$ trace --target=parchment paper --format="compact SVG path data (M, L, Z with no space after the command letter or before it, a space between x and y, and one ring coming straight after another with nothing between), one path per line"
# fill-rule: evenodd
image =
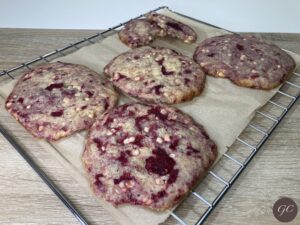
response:
M231 146L235 139L242 131L253 117L255 110L262 106L276 93L277 89L266 91L255 90L239 87L224 79L213 78L208 76L205 88L201 96L195 98L193 101L177 105L176 106L194 118L195 120L203 125L211 138L217 143L219 155L217 161L227 150L226 146ZM85 65L101 74L105 65L114 57L123 52L130 49L120 42L117 34L107 38L100 42L83 48L67 56L56 59L55 61L61 61ZM51 148L47 142L43 141L39 141L45 150L56 156L65 167L69 169L70 175L74 177L78 182L84 186L89 194L92 194L87 181L81 160L81 156L84 146L86 132L81 132L60 141L49 144L56 149ZM143 224L152 225L156 225L166 220L170 213L170 211L159 213L139 207L126 205L115 208L110 204L100 200L100 204L111 213L118 222L123 225L139 225ZM198 23L186 18L177 15L165 9L162 13L189 25L197 32L198 38L197 42L200 42L208 37L214 36L226 33L226 32ZM163 40L156 40L152 45L172 48L191 57L197 44L190 45L174 39L165 39ZM6 97L12 89L15 82L12 82L0 88L1 94ZM127 97L121 96L119 104L130 101ZM300 61L299 55L292 54L298 65Z

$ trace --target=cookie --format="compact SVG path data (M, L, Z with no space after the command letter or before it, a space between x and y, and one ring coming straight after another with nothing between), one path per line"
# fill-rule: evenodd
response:
M193 29L189 26L169 17L161 14L155 13L151 13L146 15L146 19L147 18L152 21L156 22L159 27L166 31L167 35L171 36L172 37L177 38L187 43L192 43L196 41L197 39L197 35Z
M72 134L77 131L83 130L89 128L95 120L103 115L103 113L110 109L116 104L117 96L110 82L103 78L95 72L81 65L77 65L68 63L57 62L53 63L47 64L38 67L24 74L18 81L13 90L6 100L6 109L34 136L48 140L57 140L61 138Z
M146 14L146 18L134 20L129 22L125 26L119 33L119 38L123 43L127 45L131 48L134 48L144 46L150 44L155 38L160 37L171 36L169 37L177 38L187 43L192 43L196 41L197 35L194 30L190 27L178 21L164 15L155 13Z
M200 94L204 86L205 80L205 75L199 65L195 63L192 59L173 50L165 48L151 47L141 47L121 54L113 59L104 69L105 73L109 76L113 84L128 95L148 102L164 103L171 104L187 101Z
M194 60L201 65L201 66L206 73L213 76L227 78L236 84L245 87L260 89L271 89L276 87L285 81L290 73L295 69L295 63L292 57L275 45L264 41L253 36L229 34L209 38L200 43L196 49L194 55Z
M205 174L216 158L217 154L217 147L202 127L185 114L174 108L158 104L150 104L132 103L119 106L110 111L106 116L94 123L89 132L84 152L82 157L92 189L97 196L115 205L125 204L140 205L151 209L160 211L172 207L181 200Z
M119 37L122 42L127 45L131 48L134 48L142 46L147 45L154 40L157 36L161 36L161 37L165 36L165 31L160 28L156 23L146 19L137 19L139 20L134 20L126 24L124 28L119 32Z

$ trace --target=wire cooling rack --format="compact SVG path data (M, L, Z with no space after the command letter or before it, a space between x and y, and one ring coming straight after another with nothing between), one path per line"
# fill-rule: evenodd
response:
M203 224L211 212L215 209L217 205L247 166L259 150L268 139L280 122L299 98L300 94L300 73L294 72L288 81L286 81L273 98L267 102L267 104L255 112L255 116L242 133L237 138L235 142L221 158L215 167L208 174L198 187L191 191L189 196L183 201L171 215L174 220L181 225L194 224L198 225ZM106 30L54 51L30 61L0 73L0 78L7 77L11 79L15 79L14 73L20 70L30 70L32 65L47 62L53 59L70 53L82 47L96 42L116 32L120 28L132 20L143 17L146 13ZM71 212L78 220L82 224L88 225L87 221L83 216L47 175L34 161L26 152L23 148L7 130L0 123L0 131L2 134L19 153ZM196 199L197 204L201 203L197 207L197 220L192 222L188 221L187 215L182 213L181 210L192 198ZM172 10L165 6L162 6L148 12L156 12L163 9L167 9L177 14L203 24L233 33L233 32L199 20L195 19ZM214 183L214 187L208 187L202 188L201 185L206 185Z

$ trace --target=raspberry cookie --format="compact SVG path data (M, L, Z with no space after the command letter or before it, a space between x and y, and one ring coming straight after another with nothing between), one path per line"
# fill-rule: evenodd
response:
M189 117L178 110L164 105L134 103L122 105L112 110L101 120L94 123L89 132L84 152L82 157L92 189L97 196L115 205L126 204L139 205L159 211L167 209L178 203L205 174L216 158L217 154L217 148L213 141L209 138L203 128Z
M57 62L40 66L25 74L21 77L8 97L6 101L6 109L31 133L35 136L49 140L57 140L63 137L70 135L75 132L89 128L97 117L98 119L102 114L115 105L117 96L110 82L105 79L101 78L98 74L84 66L67 63Z
M119 33L119 37L122 42L127 45L131 48L134 48L142 46L147 45L154 40L157 36L161 36L161 37L165 36L165 31L159 27L156 23L146 19L140 19L138 20L134 20L126 24L124 28Z
M233 82L238 85L245 87L260 89L271 89L276 87L285 81L290 73L295 69L295 63L292 57L275 45L264 41L258 38L251 36L232 34L227 34L206 39L197 47L194 56L194 60L201 65L205 72L212 76L228 78Z
M147 18L152 21L156 22L159 27L166 31L167 35L171 36L172 37L177 38L187 43L192 43L196 41L197 37L197 35L193 29L187 25L182 23L167 16L160 14L154 13L150 13L152 14L147 14L146 17Z
M199 65L195 63L192 59L173 50L165 48L141 47L121 54L113 59L104 69L105 73L110 76L110 79L114 85L130 96L149 102L165 103L172 104L187 101L200 94L204 86L205 80L205 75Z
M171 36L169 37L177 38L187 43L191 43L195 42L197 38L197 34L195 32L191 27L169 17L156 13L146 14L146 18L134 20L126 24L124 28L119 32L119 37L122 42L127 45L131 48L134 48L150 44L155 38L160 37Z

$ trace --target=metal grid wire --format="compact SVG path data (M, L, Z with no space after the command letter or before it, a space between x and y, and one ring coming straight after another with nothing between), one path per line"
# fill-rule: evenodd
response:
M221 188L212 196L208 198L198 191L196 189L190 192L190 196L192 196L205 205L204 209L198 216L199 219L193 223L197 225L203 224L210 214L246 167L269 137L300 96L300 74L295 72L289 81L285 81L284 84L272 99L268 101L266 109L260 109L255 112L254 118L247 126L245 130L250 129L254 132L255 140L251 139L247 140L247 135L243 136L244 131L235 141L249 150L241 157L235 157L235 151L229 151L223 155L213 170L209 171L203 182L207 179L211 179L218 183ZM13 68L0 73L0 77L8 76L11 79L15 79L12 73L24 69L31 70L30 64L48 62L52 59L63 56L80 48L86 45L92 44L99 40L103 39L132 20L143 17L145 14L139 16L104 31L83 39L77 42L60 49L54 51ZM88 225L87 221L64 194L60 190L47 175L30 157L23 148L7 130L0 124L0 131L3 135L42 179L78 220L82 224ZM155 12L165 8L177 14L206 25L233 33L225 29L218 27L171 10L167 6L162 6L148 12ZM224 168L220 165L222 160L227 162L235 167L231 174L222 176ZM170 214L179 224L184 225L188 224L185 219L175 212L176 210ZM243 147L237 147L238 150Z

